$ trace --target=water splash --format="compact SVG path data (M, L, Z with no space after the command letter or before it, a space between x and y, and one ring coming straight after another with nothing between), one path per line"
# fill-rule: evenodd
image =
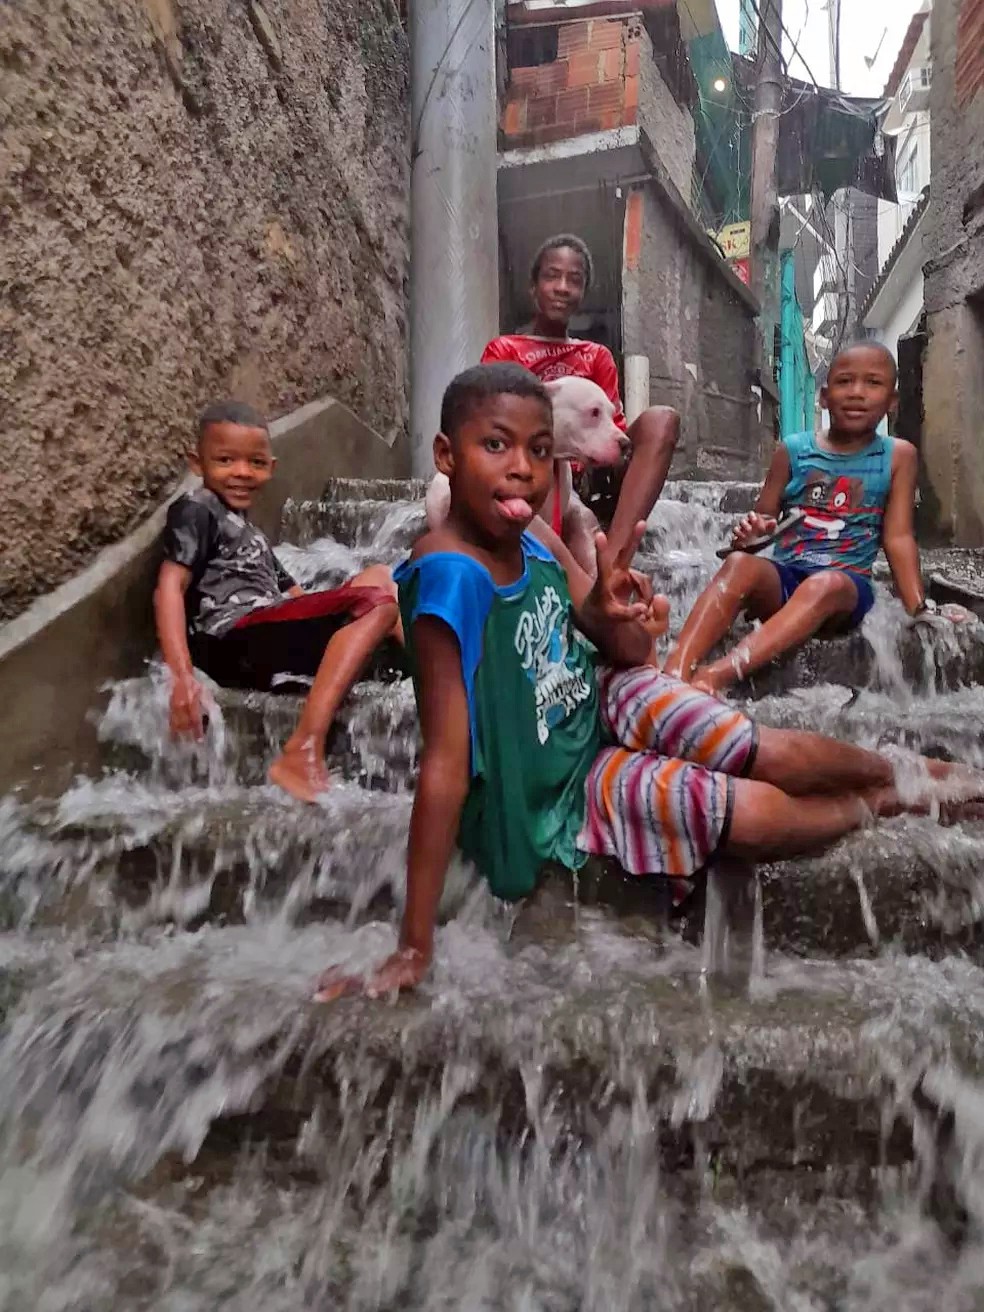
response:
M620 1312L843 1308L858 1312L976 1308L984 1273L981 1100L984 1083L984 832L972 824L943 829L930 818L878 825L817 858L765 868L760 880L711 879L700 950L646 916L635 887L580 907L569 884L517 915L504 912L460 862L448 880L433 976L417 999L312 1008L312 983L326 965L361 972L394 947L417 741L409 685L366 683L343 708L331 752L341 780L322 808L303 808L263 784L265 765L296 719L298 699L218 693L206 743L176 750L166 738L166 689L154 671L113 688L100 727L107 769L51 800L0 799L0 1310L207 1312L220 1305L276 1312L318 1307ZM834 645L820 681L789 693L767 685L755 713L763 722L824 729L865 744L984 761L984 698L973 686L976 634L908 630L897 604L881 595L862 638L873 649L860 693L848 677L847 644ZM421 522L405 488L371 486L371 504L355 508L335 485L322 502L287 509L282 557L304 581L335 581L372 558L395 559ZM674 484L651 517L645 558L682 613L711 576L747 488Z

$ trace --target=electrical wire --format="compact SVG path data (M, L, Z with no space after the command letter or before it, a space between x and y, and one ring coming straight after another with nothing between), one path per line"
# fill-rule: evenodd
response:
M799 60L816 90L830 99L835 100L844 112L856 117L869 118L867 112L852 104L838 93L837 89L821 86L809 65L799 49L798 41L794 39L782 20L780 19L781 32L789 41L794 53ZM759 20L760 26L776 51L785 66L785 58L781 49L781 43L777 44L770 30L765 26L760 6L760 0L749 0L749 3Z

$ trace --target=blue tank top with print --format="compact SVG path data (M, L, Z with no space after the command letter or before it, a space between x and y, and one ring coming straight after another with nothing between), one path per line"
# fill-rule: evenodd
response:
M806 432L784 438L790 462L790 477L782 495L782 514L801 508L805 516L777 539L771 556L776 563L814 570L836 568L868 576L881 544L885 508L891 484L893 438L877 435L864 449L844 455L819 448L812 433Z

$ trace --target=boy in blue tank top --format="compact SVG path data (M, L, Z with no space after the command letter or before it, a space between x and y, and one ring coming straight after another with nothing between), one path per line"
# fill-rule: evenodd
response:
M452 506L443 527L422 537L396 573L424 745L409 832L406 899L398 949L365 981L331 970L318 984L316 997L323 1002L362 988L372 996L420 983L432 961L438 905L455 845L475 863L497 897L515 902L533 892L542 866L554 862L575 870L592 854L612 855L632 876L687 878L719 853L762 859L813 851L880 815L905 809L895 789L893 765L877 753L821 736L756 726L738 710L660 671L652 662L654 628L665 627L668 607L628 566L646 525L638 523L628 543L618 552L597 535L597 578L591 579L538 517L553 481L552 411L543 385L522 367L501 363L473 368L452 381L444 400L434 462L450 481ZM949 798L984 795L984 775L928 760L927 779L944 781ZM930 781L914 809L941 790Z
M858 626L875 602L870 571L880 548L884 549L900 599L912 617L927 609L913 527L918 455L911 443L877 434L878 425L897 403L897 369L890 351L876 343L861 343L841 351L832 362L820 400L830 415L830 430L818 437L805 432L787 438L779 445L754 511L739 522L730 556L695 605L666 664L666 670L711 693L720 691L800 645L819 631L847 631ZM703 664L708 654L727 633L741 611L763 623L736 648L712 664ZM753 540L776 532L778 517L799 511L799 518L774 541L771 560L742 551Z

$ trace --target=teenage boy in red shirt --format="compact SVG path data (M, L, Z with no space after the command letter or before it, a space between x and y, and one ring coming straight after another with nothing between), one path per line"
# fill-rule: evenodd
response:
M666 406L651 406L628 425L623 410L614 358L606 346L569 336L569 323L582 304L593 277L593 260L585 242L572 234L560 234L548 239L535 255L531 270L531 293L535 314L524 332L497 337L485 347L481 363L518 362L545 383L567 376L585 377L599 385L616 407L616 424L625 431L632 445L632 454L623 479L608 537L616 553L629 542L636 523L647 518L662 490L679 436L680 422L678 411ZM580 517L589 542L598 525L593 513L573 496L564 518ZM568 524L555 524L563 538L571 537Z

